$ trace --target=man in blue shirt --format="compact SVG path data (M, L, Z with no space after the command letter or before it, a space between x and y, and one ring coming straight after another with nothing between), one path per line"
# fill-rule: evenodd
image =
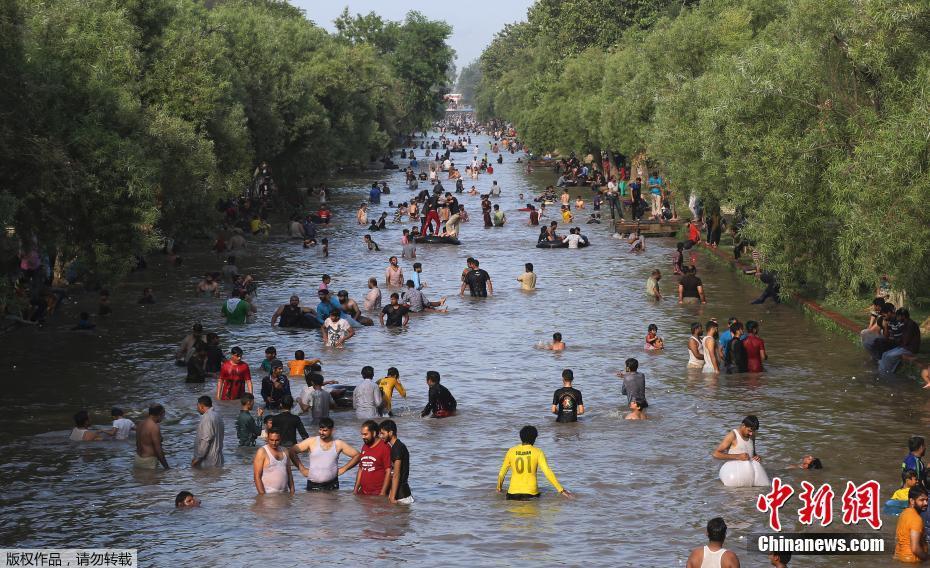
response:
M651 195L651 210L653 217L658 218L661 213L661 195L663 180L661 176L656 172L647 180Z
M909 453L904 459L902 463L902 481L904 472L908 470L916 471L918 479L923 485L927 485L926 472L926 468L921 459L925 453L926 449L925 439L921 436L910 436L908 443Z
M319 294L320 301L316 308L316 318L320 325L329 317L333 310L340 312L342 314L341 306L332 298L330 292L327 290L319 290L318 296Z
M720 334L719 343L724 352L724 360L729 361L729 345L733 337L730 327L731 326L739 321L736 317L730 317L725 330Z

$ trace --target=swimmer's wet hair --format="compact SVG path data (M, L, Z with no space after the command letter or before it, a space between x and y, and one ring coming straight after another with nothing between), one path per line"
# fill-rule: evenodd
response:
M185 500L189 497L193 497L192 493L188 491L182 491L177 494L175 500L175 504L176 508L182 506Z
M562 372L562 379L568 381L573 381L574 377L573 376L573 371L570 369L564 369Z
M428 371L426 375L426 379L433 382L437 384L439 384L441 379L440 374L436 371Z
M814 469L819 470L823 469L822 461L818 458L814 458L810 463L808 466L808 469Z
M240 403L241 405L245 405L252 401L254 401L254 395L251 393L244 393L240 398Z
M519 434L521 442L532 445L534 444L538 436L538 431L535 427L530 425L526 425L520 430Z
M557 332L552 334L554 335L552 336L554 341L562 341L562 337L561 333Z
M742 424L750 428L755 431L759 429L760 424L757 416L753 415L748 415L742 420Z
M397 368L395 367L389 367L387 370L387 376L396 378L399 377L399 372Z
M716 517L708 521L706 529L708 538L710 541L717 542L724 542L727 531L727 525L722 517Z
M80 427L87 423L90 419L89 414L86 410L80 410L74 414L73 418L76 426Z
M633 358L629 358L625 361L625 365L627 369L632 372L636 372L638 368L639 363L637 359Z

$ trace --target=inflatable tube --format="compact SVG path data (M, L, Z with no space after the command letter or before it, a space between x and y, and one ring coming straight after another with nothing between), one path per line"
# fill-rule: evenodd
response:
M419 244L444 244L461 245L459 239L452 237L443 237L431 235L429 236L423 236L415 238L415 242Z
M568 243L560 241L541 241L537 243L536 248L547 249L568 248ZM590 243L580 242L577 248L584 248L590 245L588 244Z
M889 499L884 504L882 512L889 515L896 516L900 515L908 506L908 501L904 500L895 500Z
M729 461L720 468L719 477L722 483L728 487L758 487L770 485L769 477L760 462L750 460L746 461Z
M331 387L330 391L338 408L353 408L353 398L355 386L353 385L344 385L336 384Z

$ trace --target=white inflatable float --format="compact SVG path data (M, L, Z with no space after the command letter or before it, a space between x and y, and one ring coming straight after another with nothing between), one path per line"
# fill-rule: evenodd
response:
M720 468L719 475L721 482L728 487L742 487L765 486L770 485L769 477L760 462L750 460L748 461L728 461Z

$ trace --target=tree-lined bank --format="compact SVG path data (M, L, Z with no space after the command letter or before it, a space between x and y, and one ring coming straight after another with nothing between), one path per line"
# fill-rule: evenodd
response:
M764 252L767 268L777 272L786 288L824 294L841 303L872 290L882 274L917 298L930 280L930 210L925 206L930 195L930 96L924 88L930 75L930 6L914 0L879 1L737 0L611 2L602 0L567 3L540 0L530 9L527 21L505 28L481 56L477 103L479 114L512 120L528 144L539 150L610 151L630 156L644 151L668 177L682 200L693 191L703 199L706 210L731 207L747 218L742 233Z
M0 7L0 220L6 230L1 238L7 267L0 289L0 298L8 300L13 292L17 252L37 248L48 268L77 260L94 281L113 282L133 266L134 258L160 246L165 237L182 239L213 225L216 201L242 194L258 161L267 160L280 187L291 189L340 165L361 164L384 155L396 137L429 124L440 115L454 53L446 43L452 28L411 11L402 22L387 22L376 16L339 17L336 34L328 34L283 0L239 0L205 3L194 0L11 0Z

